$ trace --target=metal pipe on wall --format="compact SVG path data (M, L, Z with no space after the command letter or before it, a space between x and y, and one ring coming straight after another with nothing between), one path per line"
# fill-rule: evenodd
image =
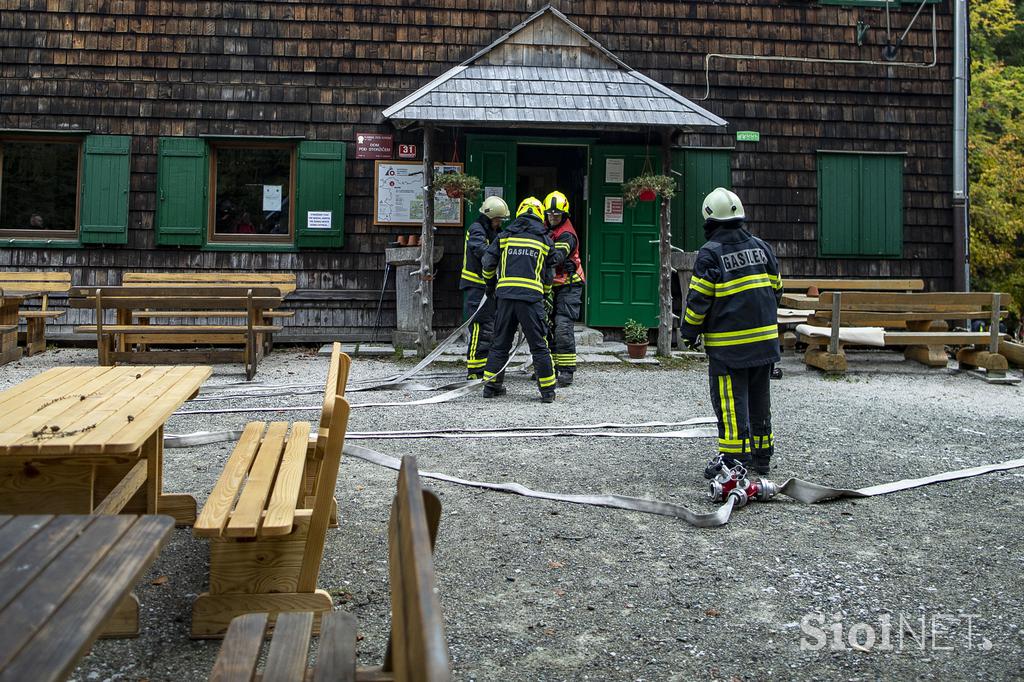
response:
M970 291L969 242L969 185L967 155L968 134L967 127L967 102L970 78L968 32L969 18L967 0L954 0L954 119L953 142L954 166L953 170L954 254L954 290L961 291Z

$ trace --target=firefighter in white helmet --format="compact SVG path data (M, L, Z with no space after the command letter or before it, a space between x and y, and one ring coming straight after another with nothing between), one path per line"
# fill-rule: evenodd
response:
M706 240L696 259L680 330L681 336L690 348L698 344L698 335L703 335L703 344L709 360L710 392L718 423L718 452L723 461L730 466L739 463L761 474L768 474L774 449L770 404L770 375L773 364L780 359L777 323L777 308L783 291L777 258L771 247L744 229L745 213L739 196L721 186L708 194L702 205Z
M483 275L481 263L484 254L500 230L503 222L511 216L506 202L499 196L489 196L482 202L478 219L470 225L466 232L460 286L464 292L463 309L463 320L468 319L477 312L469 328L469 340L466 358L468 379L482 378L492 338L495 309L494 291L491 287L486 304L476 312L488 288Z

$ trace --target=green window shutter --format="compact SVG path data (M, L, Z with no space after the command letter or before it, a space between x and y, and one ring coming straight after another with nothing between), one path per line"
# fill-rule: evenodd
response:
M687 251L698 251L705 241L703 230L704 221L700 210L706 195L717 187L732 188L731 177L731 149L681 149L672 151L672 170L682 174L681 182L677 183L680 189L672 201L672 244Z
M207 145L201 138L160 138L158 150L157 189L157 203L155 221L156 245L168 245L202 246L205 242L208 214L208 186L209 170Z
M81 194L80 223L80 241L84 243L127 244L131 138L127 136L108 136L90 135L85 139Z
M902 225L903 203L902 155L848 154L833 154L823 153L818 156L818 234L820 255L824 257L900 257L902 253Z
M861 223L859 249L859 255L897 257L902 256L902 156L864 155L861 159L861 183L860 206Z
M298 148L297 184L295 208L296 244L300 247L341 247L344 242L344 222L346 142L302 141ZM309 228L308 217L309 212L331 212L330 229Z

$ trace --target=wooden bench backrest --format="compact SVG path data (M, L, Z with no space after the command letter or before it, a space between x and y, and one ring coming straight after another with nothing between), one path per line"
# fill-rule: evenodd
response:
M341 345L338 341L332 344L332 351L326 383L324 399L314 452L314 456L318 459L322 458L327 445L330 425L332 418L335 401L335 396L344 396L351 362L347 355L341 352Z
M879 291L910 292L923 291L925 287L924 281L920 279L828 279L798 278L788 279L783 277L783 289L787 291L797 291L804 292L814 285L820 292L831 291Z
M179 287L235 287L246 286L273 287L279 289L283 296L293 293L296 288L296 277L294 273L260 272L207 272L203 273L187 272L126 272L121 279L124 286L138 286L155 285Z
M982 312L991 310L995 294L991 292L950 292L916 293L862 292L841 292L840 311L903 312L940 312L949 311L952 319L956 313L964 313L972 311ZM831 310L833 303L833 292L823 292L819 297L815 310ZM1000 308L1005 309L1009 302L1009 295L1000 293Z
M97 308L97 291L99 295L99 305L103 310L117 309L140 310L146 309L163 310L196 310L247 309L250 297L254 308L263 310L280 306L283 297L276 288L238 287L221 287L211 288L193 287L186 290L174 287L149 287L137 286L125 287L112 286L108 287L73 287L69 294L69 306L76 308Z
M67 292L71 287L71 275L67 272L0 272L0 290L10 294L16 294L20 291L39 292L44 293Z
M307 539L297 585L297 592L313 592L316 588L326 535L333 507L334 495L350 410L350 406L343 394L329 390L324 402L324 410L330 412L328 433L314 490L314 502L307 535ZM338 361L338 376L347 379L351 360L347 354L341 353L339 346Z
M391 638L383 667L385 671L393 671L395 681L437 682L450 679L450 664L440 604L435 588L436 584L432 556L440 512L440 503L436 496L422 488L415 457L404 456L398 478L398 491L393 502L389 523L389 567L392 613Z

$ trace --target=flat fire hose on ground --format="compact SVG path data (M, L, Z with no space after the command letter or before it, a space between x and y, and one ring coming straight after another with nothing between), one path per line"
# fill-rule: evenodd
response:
M705 528L724 526L729 521L736 502L733 496L711 513L696 513L680 505L656 500L609 494L587 495L563 494L532 490L517 483L493 483L469 480L421 470L420 476L467 486L521 495L526 497L657 514L682 519L696 527ZM797 479L789 479L779 487L778 492L804 503L811 504L839 498L867 498L916 488L936 483L963 479L1000 471L1024 467L1024 459L1014 459L1006 462L975 467L914 479L908 479L857 489L835 488ZM399 459L359 445L345 443L344 454L395 470L401 468Z
M612 422L576 425L501 427L475 429L457 428L426 430L354 432L346 433L346 439L365 440L418 439L427 438L526 438L584 436L619 438L710 438L718 435L714 418L701 417L679 422L647 422L632 424ZM214 443L235 441L241 436L242 430L226 431L204 431L178 435L168 434L164 436L164 448L184 448ZM652 428L657 427L704 427L669 431L654 432L626 431L621 429ZM310 440L315 440L316 436L312 435Z

